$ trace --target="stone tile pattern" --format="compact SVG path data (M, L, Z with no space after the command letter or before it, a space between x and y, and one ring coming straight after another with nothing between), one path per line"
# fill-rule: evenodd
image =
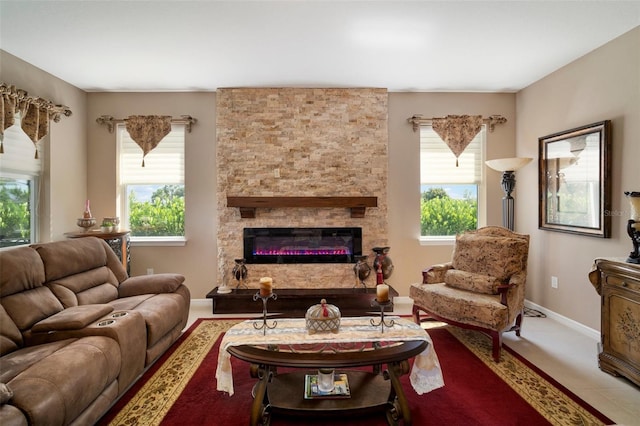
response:
M231 286L237 285L231 276L234 259L243 257L242 234L244 227L314 227L357 226L363 228L363 254L369 254L369 264L373 261L372 247L387 245L388 233L387 202L388 145L387 111L388 95L386 89L370 88L325 89L303 88L230 88L217 90L217 189L218 221L217 234L218 256L218 287L224 280ZM275 292L279 288L317 288L354 287L353 264L330 264L262 265L250 264L248 268L248 286L257 289L260 276L273 277ZM255 219L241 219L239 209L226 207L226 196L378 196L378 207L366 209L365 219L350 218L350 210L341 208L285 208L257 209ZM375 277L373 273L367 283L369 288L375 286ZM279 169L280 178L275 177L274 169Z

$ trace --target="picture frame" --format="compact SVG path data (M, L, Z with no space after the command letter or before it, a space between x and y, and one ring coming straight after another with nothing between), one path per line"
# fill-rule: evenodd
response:
M606 120L544 136L539 138L539 229L604 238L611 238L611 120Z

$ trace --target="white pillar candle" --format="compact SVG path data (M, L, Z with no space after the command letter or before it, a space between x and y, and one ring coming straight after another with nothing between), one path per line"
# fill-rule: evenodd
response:
M272 294L272 283L273 282L272 278L268 277L264 277L260 278L260 294L262 297L266 297Z
M376 286L376 300L380 303L385 303L389 301L389 286L386 284L381 284Z

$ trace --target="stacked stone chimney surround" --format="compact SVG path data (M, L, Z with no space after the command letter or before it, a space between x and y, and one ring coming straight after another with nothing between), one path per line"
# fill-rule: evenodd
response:
M386 89L372 88L321 89L307 88L229 88L217 90L217 198L219 222L217 228L219 286L224 282L231 286L236 284L231 275L234 259L243 257L242 237L243 227L361 227L363 231L363 254L369 254L369 264L373 261L372 247L388 245L387 191L388 157L388 95ZM355 282L352 264L249 264L247 285L256 289L261 276L273 277L275 292L279 288L352 288ZM351 218L349 208L257 208L255 219L242 219L238 208L227 207L226 196L377 196L378 207L366 209L365 218ZM369 288L376 285L373 273L367 283ZM276 177L277 168L281 177Z

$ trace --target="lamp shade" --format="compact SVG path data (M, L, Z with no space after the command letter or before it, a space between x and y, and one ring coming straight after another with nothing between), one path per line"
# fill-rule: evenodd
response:
M487 166L494 170L502 172L509 171L515 171L521 168L531 162L533 158L525 157L516 157L512 158L504 158L491 160L487 160L485 163Z

